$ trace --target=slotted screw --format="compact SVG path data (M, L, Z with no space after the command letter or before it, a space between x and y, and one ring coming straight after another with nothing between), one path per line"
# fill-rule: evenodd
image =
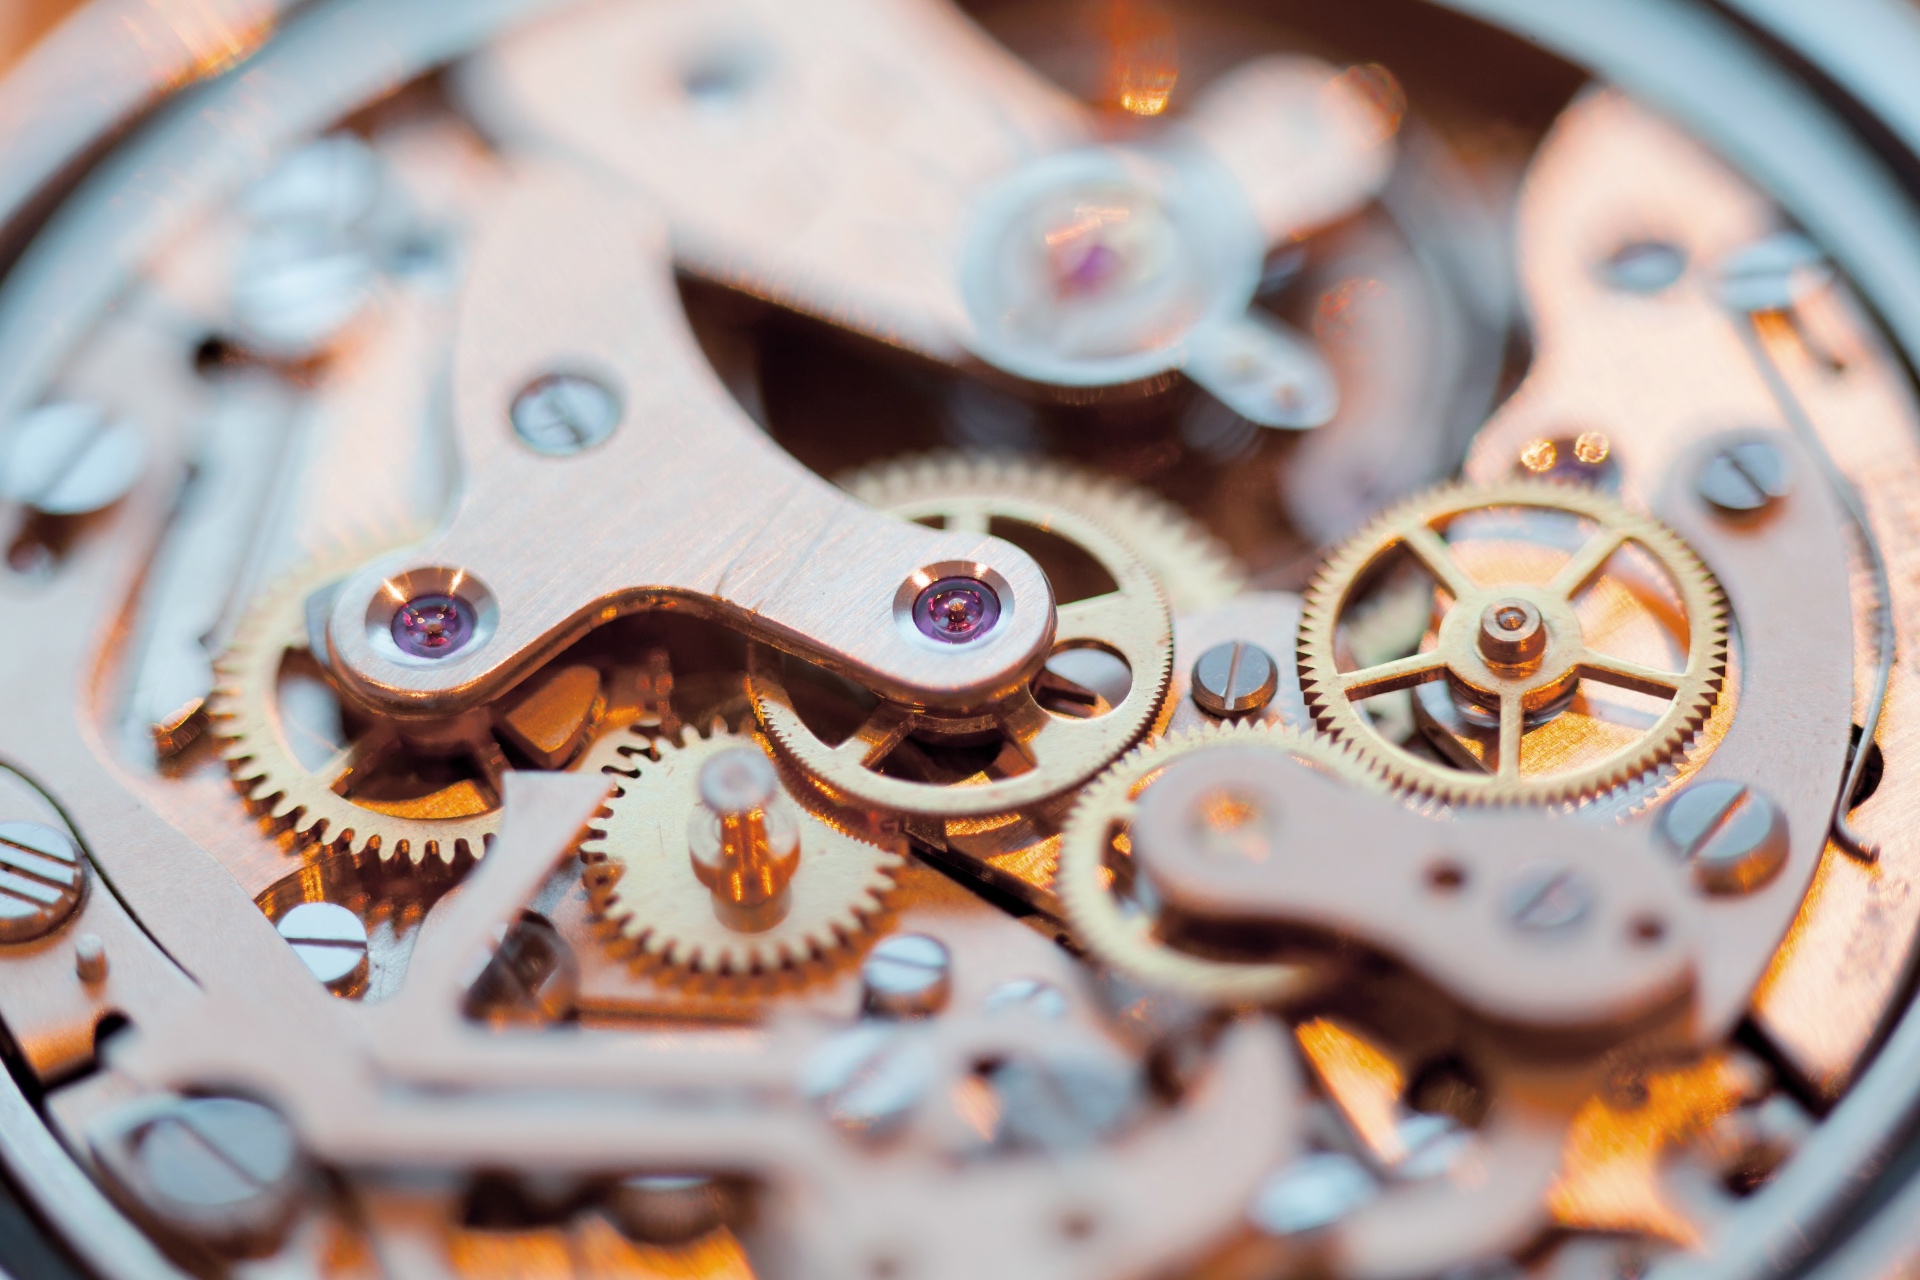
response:
M15 422L0 445L0 494L51 516L78 516L101 510L121 498L137 480L146 462L146 444L140 432L127 422L109 416L97 406L81 403L60 403L43 406Z
M1577 925L1591 909L1591 895L1584 880L1571 869L1550 864L1536 864L1522 870L1509 887L1505 901L1506 915L1512 923L1529 932L1560 932Z
M1204 712L1217 717L1238 717L1256 713L1270 703L1278 688L1279 670L1271 655L1258 645L1242 640L1233 640L1214 646L1203 653L1194 665L1191 682L1192 699Z
M366 976L369 964L369 936L364 922L353 912L338 904L323 902L308 902L294 907L276 922L277 931L293 948L297 956L315 978L335 991L347 991L358 985Z
M64 832L40 823L20 821L0 823L0 943L22 943L48 935L71 915L84 889L86 870L77 844Z
M1726 446L1708 459L1695 483L1698 494L1720 512L1731 515L1746 515L1763 510L1787 495L1791 487L1784 458L1774 445L1766 441L1750 440Z
M510 417L517 436L535 451L553 456L566 456L582 452L607 440L620 423L623 408L614 392L600 381L578 374L562 373L543 376L524 388L513 402Z
M1747 893L1770 880L1785 862L1789 849L1786 817L1764 794L1737 782L1714 780L1693 784L1671 800L1661 814L1657 831L1670 850L1689 863L1698 888L1713 893Z
M882 940L868 956L862 968L865 1007L872 1014L897 1018L923 1017L936 1011L946 1003L950 990L950 956L944 944L924 934L900 934Z

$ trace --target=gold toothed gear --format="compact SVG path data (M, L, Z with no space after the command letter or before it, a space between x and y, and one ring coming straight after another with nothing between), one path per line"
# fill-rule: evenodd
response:
M317 770L306 767L289 745L280 713L278 689L282 666L290 654L308 652L306 602L311 595L361 564L364 558L341 556L310 564L282 578L251 604L215 667L218 682L209 700L210 721L235 785L252 809L277 823L285 823L300 842L320 843L353 855L372 854L383 860L479 857L499 824L498 796L473 782L459 782L423 797L401 801L355 801L340 792L347 783L373 766L398 741L390 732L377 728L352 740Z
M1314 987L1313 971L1299 964L1225 961L1177 950L1158 937L1152 915L1117 893L1110 857L1125 858L1130 852L1130 820L1142 795L1168 766L1186 757L1222 747L1266 749L1379 794L1387 788L1361 757L1339 742L1282 728L1245 723L1224 722L1157 739L1124 755L1083 793L1064 826L1054 886L1077 939L1101 962L1154 989L1175 992L1206 1003L1225 1005L1271 1004L1292 998Z
M1307 591L1297 645L1304 699L1321 728L1349 746L1401 790L1447 803L1554 804L1584 801L1640 778L1683 753L1713 709L1727 672L1728 623L1725 596L1715 578L1677 535L1656 520L1592 489L1546 481L1514 480L1487 486L1448 485L1415 497L1384 513L1346 542L1322 567ZM1605 576L1614 553L1631 544L1657 563L1684 613L1685 658L1678 671L1659 670L1590 645L1572 602ZM1449 523L1471 513L1516 509L1560 513L1587 521L1596 528L1547 581L1480 582L1461 564L1442 535ZM1402 549L1432 577L1446 605L1437 625L1415 653L1351 670L1342 666L1340 630L1358 591L1388 556ZM1621 745L1567 765L1558 757L1529 769L1525 743L1538 727L1567 705L1586 680L1666 700L1654 723ZM1440 744L1450 764L1417 754L1382 734L1357 704L1368 697L1439 681L1484 713L1487 742L1473 748L1456 735ZM1515 636L1540 634L1542 648L1525 654L1482 630L1512 623ZM1429 726L1435 735L1449 735L1445 726Z
M897 837L884 844L854 832L851 825L799 804L784 787L799 823L799 858L786 887L786 912L771 924L759 920L751 930L728 927L716 909L716 896L692 869L688 822L701 807L699 780L702 765L719 753L743 746L766 752L766 742L757 734L731 732L717 723L706 737L684 728L679 735L648 738L626 732L611 734L591 748L582 768L608 773L617 789L581 846L587 887L596 914L614 928L617 946L663 964L699 974L747 974L789 969L832 954L860 936L885 906L906 857Z
M1090 470L1050 460L943 452L880 463L840 477L840 486L867 504L911 520L935 516L984 519L1010 501L1069 514L1104 525L1144 562L1163 587L1176 614L1218 605L1247 589L1247 573L1227 546L1174 504L1152 492Z

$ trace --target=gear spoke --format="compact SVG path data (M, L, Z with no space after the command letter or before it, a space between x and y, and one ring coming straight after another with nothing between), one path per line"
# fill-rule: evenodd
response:
M1140 604L1138 597L1132 593L1122 590L1074 601L1057 608L1056 644L1080 641L1101 641L1123 632L1127 622L1138 615Z
M1596 576L1606 563L1628 540L1625 531L1617 529L1606 529L1590 538L1555 576L1547 590L1569 600L1578 593Z
M964 507L945 514L945 531L976 535L983 537L989 535L990 515L986 510L970 507Z
M1625 659L1589 650L1580 661L1579 668L1582 676L1602 683L1653 696L1671 699L1676 695L1684 679L1682 673L1664 671Z
M916 720L911 712L890 703L881 703L855 732L833 749L836 755L858 761L861 766L870 768L878 765L900 745L912 731Z
M1445 802L1560 803L1593 797L1633 781L1684 751L1715 705L1725 670L1727 642L1725 599L1718 583L1673 531L1596 489L1518 478L1486 486L1451 485L1409 499L1354 536L1323 565L1306 594L1298 645L1302 693L1318 725L1368 758L1404 789ZM1415 598L1424 624L1439 592L1460 592L1441 611L1431 652L1342 671L1343 627L1355 625L1354 592L1401 543L1431 572L1439 587L1420 585ZM1664 671L1592 650L1571 596L1622 571L1608 565L1628 542L1643 551L1677 589L1679 616L1641 601L1629 583L1617 607L1632 608L1686 651L1679 671ZM1539 750L1525 771L1520 760L1537 711L1540 725L1565 713L1583 678L1665 699L1665 705L1625 732L1582 735L1574 721L1559 720L1553 751ZM1456 692L1484 704L1491 716L1436 710L1419 723L1441 759L1413 753L1359 705L1368 696L1432 682L1444 673ZM1470 579L1438 531L1480 511L1520 512L1516 535L1526 548L1488 548ZM1565 553L1557 529L1568 515L1592 531L1544 585L1534 567L1546 553Z
M1514 779L1520 777L1522 741L1524 735L1525 709L1523 699L1517 692L1503 693L1500 704L1497 773L1502 778Z
M1357 701L1398 690L1410 688L1440 678L1447 668L1446 658L1438 651L1425 651L1362 669L1341 673L1337 677L1347 697Z
M1419 523L1403 531L1402 540L1407 548L1438 581L1443 590L1456 600L1471 594L1477 589L1477 585L1458 563L1444 540L1427 524Z
M341 747L315 772L315 776L330 790L342 795L356 781L392 753L399 744L398 736L390 730L376 728Z

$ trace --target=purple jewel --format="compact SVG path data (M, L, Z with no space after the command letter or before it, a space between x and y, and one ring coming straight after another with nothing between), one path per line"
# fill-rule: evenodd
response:
M1095 240L1057 266L1056 289L1062 297L1086 296L1102 290L1119 272L1125 263L1122 255L1108 244Z
M913 612L915 623L924 635L946 643L964 643L977 639L992 629L1001 613L998 595L984 583L974 578L951 577L936 581L921 591L915 602Z
M445 595L425 595L410 600L394 614L391 624L391 635L402 652L415 657L430 658L446 657L460 649L473 637L475 618L471 606L463 600Z

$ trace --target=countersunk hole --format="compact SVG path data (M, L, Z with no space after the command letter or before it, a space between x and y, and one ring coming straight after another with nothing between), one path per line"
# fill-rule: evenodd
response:
M1089 1211L1080 1209L1066 1211L1062 1216L1060 1222L1060 1229L1066 1238L1076 1241L1083 1241L1091 1237L1097 1227L1094 1215Z
M1441 860L1429 865L1426 871L1426 880L1429 887L1437 893L1450 894L1458 891L1466 885L1467 873L1459 864L1449 860Z
M1666 933L1666 924L1659 916L1644 914L1634 918L1629 925L1630 936L1635 943L1641 945L1654 945L1661 941Z

